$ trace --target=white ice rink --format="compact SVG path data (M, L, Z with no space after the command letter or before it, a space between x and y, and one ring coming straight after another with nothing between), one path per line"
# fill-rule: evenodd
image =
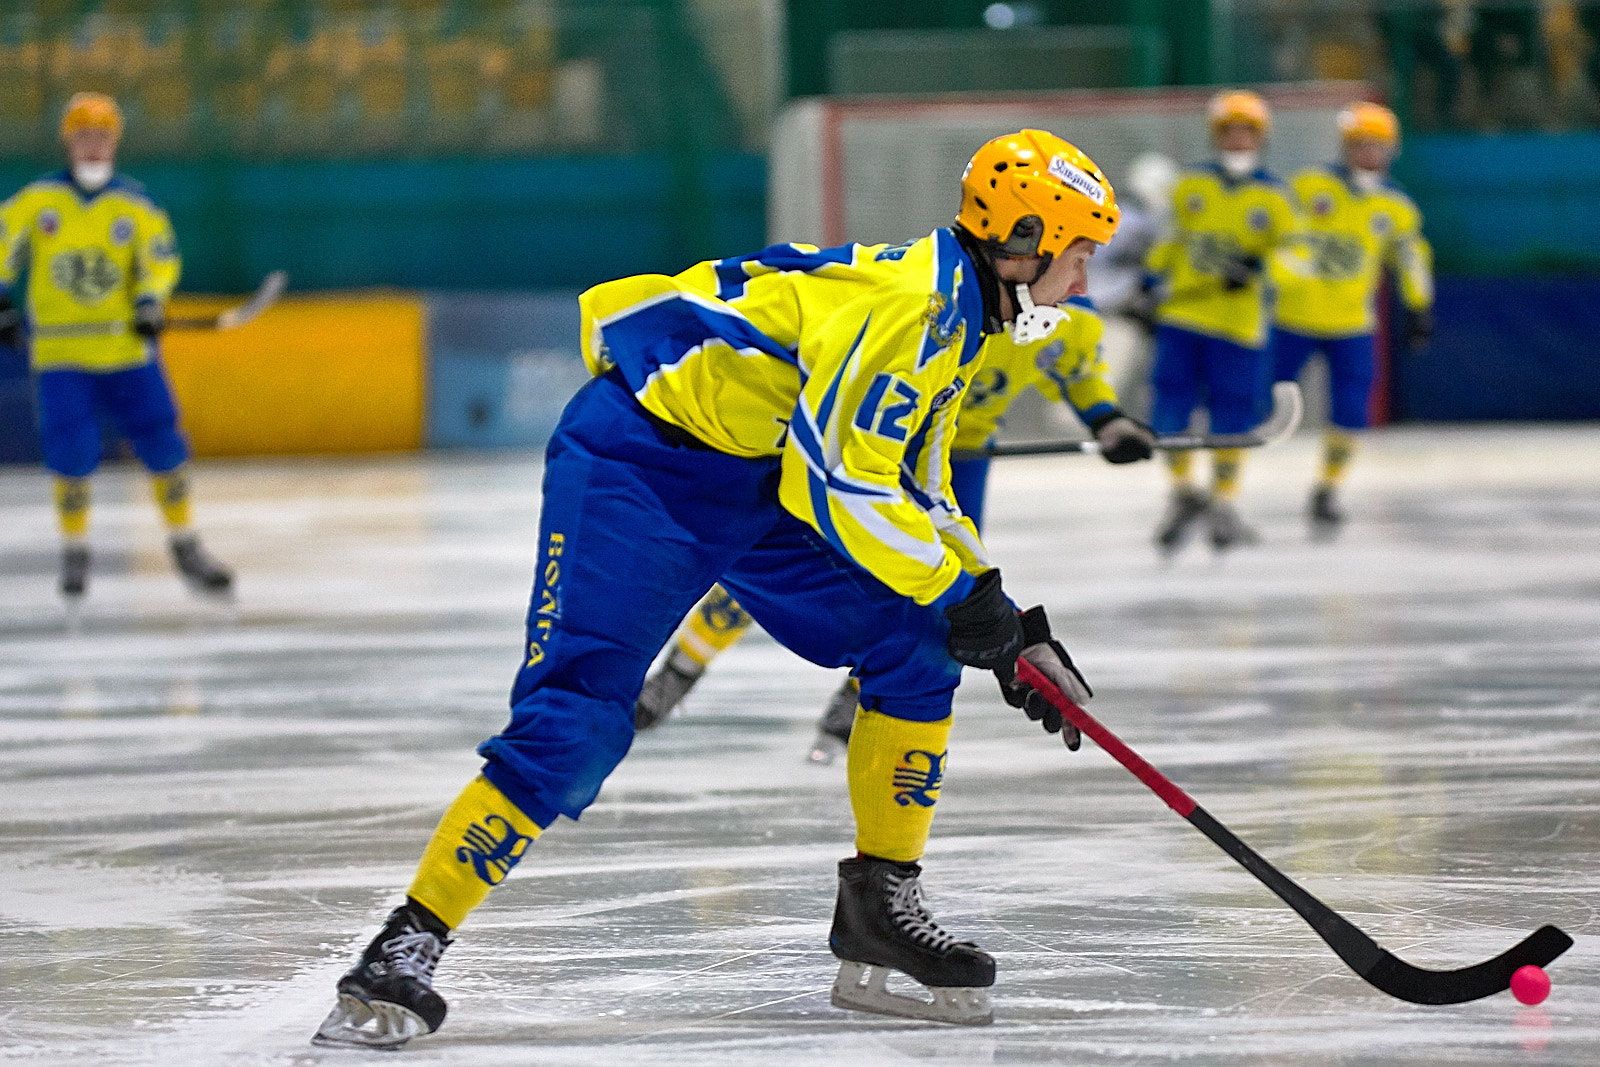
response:
M1302 921L1099 750L1069 753L999 701L991 680L968 675L924 879L937 917L999 957L994 1026L962 1030L845 1013L828 1006L833 864L853 847L843 770L803 764L815 715L839 679L754 638L719 661L676 720L642 738L581 823L556 826L462 931L438 973L451 1018L402 1054L406 1063L464 1065L779 1065L1168 1064L1318 1067L1600 1065L1600 429L1511 426L1377 433L1352 472L1349 533L1334 545L1308 543L1301 516L1317 443L1307 434L1251 463L1243 503L1266 542L1218 563L1193 546L1169 569L1157 565L1147 535L1161 507L1162 474L1070 457L996 463L988 541L1018 599L1042 601L1097 691L1097 715L1274 863L1413 964L1448 969L1490 957L1548 921L1578 941L1551 969L1555 992L1537 1009L1501 996L1452 1008L1391 1001L1351 975ZM67 636L54 590L55 534L42 472L0 469L0 1064L361 1064L379 1054L315 1050L307 1043L342 972L404 888L437 815L478 767L472 746L503 724L534 553L540 467L534 457L438 456L200 464L197 518L216 552L239 568L240 600L232 612L187 599L168 569L144 480L119 467L96 481L96 572L78 634Z

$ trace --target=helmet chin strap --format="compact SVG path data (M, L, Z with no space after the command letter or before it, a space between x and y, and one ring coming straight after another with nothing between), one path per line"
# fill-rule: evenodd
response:
M1012 287L1013 298L1019 311L1012 325L1011 333L1014 342L1021 345L1029 345L1046 339L1052 335L1060 324L1070 319L1070 315L1062 309L1053 305L1039 307L1034 304L1027 283L1017 282Z

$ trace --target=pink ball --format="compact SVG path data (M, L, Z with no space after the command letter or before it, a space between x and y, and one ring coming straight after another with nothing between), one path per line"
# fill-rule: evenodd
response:
M1513 974L1510 981L1510 989L1516 999L1526 1005L1535 1005L1544 1001L1551 991L1551 980L1543 969L1535 965L1526 965L1517 969Z

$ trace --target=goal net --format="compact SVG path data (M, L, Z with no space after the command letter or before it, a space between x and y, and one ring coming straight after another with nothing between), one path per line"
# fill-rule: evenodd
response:
M1074 92L1020 96L809 99L791 103L779 117L773 134L769 173L769 238L775 242L798 241L829 246L849 241L900 243L952 222L959 204L957 181L970 155L987 139L1023 128L1043 128L1073 142L1095 161L1124 196L1129 167L1142 153L1160 153L1183 165L1211 155L1204 112L1214 88ZM1257 87L1273 111L1273 129L1265 155L1267 167L1285 176L1297 169L1332 159L1337 147L1335 113L1354 100L1375 98L1371 87L1362 82L1323 82Z

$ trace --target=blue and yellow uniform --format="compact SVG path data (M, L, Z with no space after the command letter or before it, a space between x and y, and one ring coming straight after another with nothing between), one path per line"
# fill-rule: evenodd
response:
M960 509L981 529L989 458L980 454L994 439L1011 404L1029 387L1038 389L1048 400L1067 403L1085 425L1093 428L1120 414L1101 349L1104 324L1088 297L1072 297L1065 306L1068 316L1048 338L1027 345L1015 343L1009 330L986 339L979 368L974 375L958 418L951 468L951 484Z
M1385 267L1394 270L1404 303L1415 312L1430 309L1433 297L1430 246L1420 232L1421 216L1414 202L1387 178L1372 189L1361 189L1348 166L1341 163L1301 171L1291 183L1304 211L1310 276L1286 276L1280 284L1272 343L1275 380L1295 380L1311 355L1322 350L1330 366L1331 423L1348 430L1365 429L1374 374L1373 334L1376 324L1375 298Z
M1266 372L1262 354L1267 335L1267 289L1271 278L1296 268L1283 260L1298 249L1300 222L1289 188L1263 168L1236 181L1215 162L1184 170L1173 190L1171 231L1147 253L1146 269L1165 292L1159 307L1151 426L1159 435L1185 431L1194 407L1203 401L1210 413L1212 433L1248 432L1260 419ZM1231 283L1227 274L1243 269Z
M140 303L164 304L178 281L180 262L170 222L137 182L118 176L91 193L77 186L68 170L32 182L0 206L0 287L8 294L26 276L26 307L31 330L31 364L37 375L40 425L47 467L63 477L83 478L94 470L100 454L100 416L107 416L130 441L145 466L157 473L173 470L188 458L188 447L178 430L176 410L156 356L155 342L134 332L135 309Z

